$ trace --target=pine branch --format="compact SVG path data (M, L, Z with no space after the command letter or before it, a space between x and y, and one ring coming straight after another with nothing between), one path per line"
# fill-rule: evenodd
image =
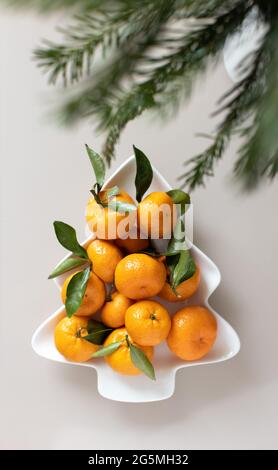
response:
M272 179L276 177L278 173L278 157L277 120L278 98L277 76L278 64L278 53L277 49L278 37L278 19L269 30L265 38L264 45L261 50L265 62L261 80L268 84L263 89L257 98L254 108L254 120L247 132L243 132L244 142L239 151L239 158L236 163L234 171L236 176L243 182L245 189L254 189L265 178Z
M81 117L96 116L98 120L98 129L109 131L104 147L104 156L109 164L114 154L114 148L122 130L128 122L138 116L146 109L155 105L152 97L153 89L152 84L146 83L139 87L140 91L126 91L129 80L129 90L134 84L134 76L139 73L138 69L142 63L150 62L145 53L157 45L157 36L164 31L164 27L172 13L175 0L157 0L157 4L150 1L143 11L140 4L138 11L133 10L130 14L129 21L132 25L126 34L121 34L122 41L117 43L120 48L119 53L113 61L102 70L95 72L94 79L90 81L89 86L84 88L65 104L62 111L62 119L66 122L73 122ZM157 5L159 1L160 7L157 13Z
M245 142L239 149L239 157L234 168L234 172L242 182L243 188L249 190L255 188L263 176L274 178L277 172L277 165L278 149L276 136L269 130L272 126L272 122L277 112L278 97L276 79L278 64L278 56L276 47L278 35L278 30L276 26L267 33L261 46L254 55L253 65L248 75L244 78L223 97L220 102L230 99L225 105L219 108L218 112L226 111L227 113L218 130L213 143L207 150L185 163L191 165L191 169L178 178L183 181L183 187L187 187L191 190L200 185L204 185L206 177L214 175L214 166L222 157L233 133L239 133ZM270 75L272 86L268 87L266 92L266 81L270 82ZM248 120L252 121L248 126L242 126Z
M43 13L62 9L67 8L82 11L91 11L94 9L98 9L105 1L107 4L106 0L78 0L78 2L75 0L3 0L3 3L20 9L25 8L31 8Z
M278 165L277 133L278 111L278 59L277 55L278 25L278 0L160 0L60 0L6 0L6 2L18 6L29 6L44 12L64 7L78 15L67 28L62 29L63 36L60 43L47 42L34 53L40 67L49 74L49 82L54 83L61 80L69 89L59 113L65 122L69 123L81 118L93 118L99 131L105 134L103 152L108 164L115 153L115 147L126 124L148 110L154 110L161 116L168 116L190 96L197 76L204 72L211 63L218 61L226 40L241 27L252 8L257 7L261 17L268 26L268 30L257 52L243 61L242 70L246 72L245 78L221 98L217 112L222 113L220 123L211 144L206 150L189 161L190 167L179 179L191 189L206 182L206 178L213 175L215 165L222 157L234 133L241 135L242 141L234 171L237 178L241 180L245 188L250 189L266 178L272 179L277 175Z
M227 33L227 29L231 32L235 30L238 26L238 9L242 9L241 5L230 12L223 14L211 24L206 26L186 35L183 39L182 44L176 52L162 58L162 65L155 67L149 79L141 84L132 88L131 92L124 94L123 98L113 105L113 113L108 123L103 122L102 126L108 129L106 141L103 149L103 153L106 158L114 154L116 144L120 134L128 122L141 114L147 109L152 108L160 110L171 107L179 102L185 87L187 93L182 95L188 97L197 74L205 70L209 63L211 58L215 58L222 49ZM226 25L225 35L219 27L224 21ZM184 86L180 85L182 79ZM220 146L216 143L216 149ZM243 6L244 9L249 7ZM151 63L154 61L149 59Z
M74 22L65 29L59 29L63 36L63 43L59 44L48 41L44 41L44 47L38 48L34 51L34 56L43 70L49 73L49 82L54 85L61 76L66 87L68 83L72 84L80 81L85 71L88 77L91 71L92 61L97 49L101 46L103 58L107 50L114 47L120 47L122 37L119 33L119 28L124 25L128 17L128 12L124 10L112 16L104 10L97 15L93 16L88 14L84 16L76 16Z
M115 90L115 76L121 84L122 79L128 75L117 61L107 68L103 77L102 74L95 85L84 93L84 90L64 107L64 116L73 119L80 116L97 115L101 130L108 131L103 150L105 158L109 161L114 154L115 146L122 131L128 122L141 114L147 109L156 108L161 112L161 108L167 107L173 103L173 89L178 81L179 86L176 87L178 100L181 94L180 82L183 80L188 91L189 83L193 83L195 76L206 68L211 58L215 57L222 49L228 31L233 33L239 25L241 20L240 14L244 13L251 7L240 2L235 8L215 19L212 23L196 29L173 40L173 34L168 38L164 36L163 41L164 46L170 43L173 48L175 44L175 50L158 58L147 55L141 58L141 63L137 62L138 70L132 68L133 74L139 73L140 67L148 67L149 71L142 74L148 77L140 83L132 82L129 88L118 89L116 94L111 96L106 90L111 89ZM89 96L94 96L106 106L105 112L101 115L96 103L91 101ZM164 99L169 95L169 87L172 87L169 101ZM224 21L226 26L225 30L221 27ZM83 96L87 96L83 102Z

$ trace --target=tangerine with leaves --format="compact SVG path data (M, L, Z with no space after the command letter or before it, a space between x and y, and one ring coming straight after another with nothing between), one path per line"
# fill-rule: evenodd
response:
M109 196L109 190L104 191L100 191L96 198L94 197L89 199L86 209L86 220L90 230L94 233L96 233L99 239L115 239L124 237L125 233L129 231L136 221L136 216L137 212L135 203L131 196L122 189L119 189L118 195Z
M115 371L124 375L138 375L142 373L144 368L140 362L140 358L137 362L138 357L140 357L140 352L138 355L138 349L142 352L146 362L145 363L150 367L150 362L153 356L153 349L151 346L147 346L138 348L130 336L125 328L120 328L115 330L105 339L103 352L105 349L109 352L110 347L110 353L104 356L108 365ZM102 351L100 349L94 356L102 355ZM137 359L135 355L137 352ZM138 364L138 367L134 364Z
M105 181L105 164L103 158L96 152L87 145L86 150L95 174L96 181L91 191L93 197L88 202L86 210L86 220L91 231L96 234L99 239L110 239L123 238L123 234L127 231L134 225L136 218L136 207L132 198L124 190L114 186L105 190L102 189Z
M66 317L61 319L55 328L54 335L55 346L60 353L67 359L74 362L83 362L88 361L91 357L99 348L99 346L88 341L82 338L88 335L88 331L87 329L89 320L83 317L74 316L70 318Z
M76 310L75 315L80 316L90 316L94 314L101 308L105 301L106 293L105 286L103 282L94 272L90 272L89 278L87 284L84 296L78 309ZM61 296L63 303L66 304L67 296L67 292L68 286L75 273L67 277L62 287Z
M161 291L166 279L166 269L162 261L160 261L148 255L140 253L131 254L123 258L118 264L115 271L115 284L118 291L130 299L142 299L156 295Z
M196 266L195 273L188 279L182 282L174 289L173 289L167 280L159 294L159 297L170 302L176 302L183 301L194 295L198 288L200 283L200 270L198 266Z

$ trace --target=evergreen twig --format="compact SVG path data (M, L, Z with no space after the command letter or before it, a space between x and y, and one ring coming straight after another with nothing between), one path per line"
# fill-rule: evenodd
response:
M233 135L237 133L242 137L234 172L246 189L253 189L264 178L272 179L278 174L278 146L277 142L278 112L278 4L277 0L160 0L67 0L5 0L10 3L22 6L36 7L41 12L64 7L73 10L73 20L68 27L62 29L63 39L61 43L46 42L34 52L40 67L48 73L51 84L61 80L72 91L65 99L60 112L65 122L72 122L80 118L93 117L101 131L105 134L103 153L108 163L114 155L117 142L126 124L148 109L158 110L159 114L167 115L190 96L196 77L205 71L212 61L217 61L227 38L240 29L247 16L254 7L258 9L260 19L266 23L266 33L254 54L243 61L242 72L246 69L242 80L221 98L217 112L220 116L220 123L209 147L186 163L188 170L179 178L190 190L205 183L206 178L213 175L216 162L221 159Z

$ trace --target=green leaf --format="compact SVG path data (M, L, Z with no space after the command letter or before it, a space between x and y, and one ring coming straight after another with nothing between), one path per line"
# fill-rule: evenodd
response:
M170 274L168 277L171 279L174 269L178 262L180 255L180 253L178 253L171 255L172 254L168 254L166 257L166 262L168 269L169 267Z
M130 342L130 353L133 364L147 376L151 379L155 381L155 372L152 364L147 357L143 351L132 344Z
M91 318L88 322L88 324L87 329L88 333L92 333L93 331L100 330L107 328L105 324L99 321L92 319Z
M54 227L55 233L58 240L62 246L70 251L75 255L85 259L89 259L86 250L78 243L75 229L69 225L63 222L59 221L54 221Z
M167 248L166 259L166 263L168 267L170 272L169 281L172 288L176 294L175 288L182 282L190 278L195 273L196 267L193 259L188 249L181 249L182 245L186 244L185 236L185 232L184 221L180 218L177 223L174 232L173 236L169 243Z
M120 341L109 344L107 347L105 347L101 348L97 351L91 356L92 358L97 357L103 357L111 354L119 348L123 342L124 341Z
M167 192L167 193L172 199L174 203L174 204L178 204L181 206L181 210L180 214L182 215L184 214L186 210L186 206L190 204L191 201L190 198L189 194L179 189L174 189Z
M189 250L184 250L180 252L174 260L172 267L170 267L171 274L170 277L170 281L171 287L175 289L182 282L192 277L196 270L196 266L194 261L191 255Z
M136 160L136 175L135 179L136 193L136 198L139 203L150 186L153 178L153 172L151 164L149 160L144 153L133 145L134 152Z
M104 183L105 177L105 165L103 160L101 156L92 149L86 144L86 149L92 166L94 171L98 187L98 191L100 191Z
M185 227L184 222L182 218L180 218L177 222L171 239L168 244L166 256L171 256L181 252L181 244L185 244Z
M82 336L82 339L84 339L94 344L98 345L102 345L107 336L109 335L112 330L111 328L107 328L105 329L96 331L85 336Z
M98 187L97 182L92 189L90 191L92 194L97 204L98 204L105 208L106 207L113 204L115 205L115 211L117 203L116 200L112 202L111 203L111 199L112 199L120 193L120 190L118 186L115 186L105 191L101 198L98 191ZM119 205L119 200L118 203Z
M105 206L117 212L126 213L132 212L132 211L136 210L136 206L134 204L128 203L121 201L116 200L112 200Z
M174 190L170 190L166 193L174 200L172 201L176 204L183 203L190 204L190 198L189 194L179 189L172 189Z
M102 205L103 205L103 201L100 198L99 193L98 184L96 183L92 189L90 191L94 198L97 204Z
M77 258L69 257L60 263L48 277L48 279L52 279L66 272L70 271L70 270L83 265L87 261L83 258Z
M120 190L118 186L115 185L115 186L105 191L106 198L109 200L111 198L120 194Z
M70 317L77 311L81 304L85 293L90 274L90 269L89 267L82 271L76 273L71 279L68 285L66 295L66 301L65 305L67 316Z
M94 344L101 345L112 330L111 328L107 328L102 322L95 321L97 320L89 320L87 328L88 334L87 336L82 336L82 339L84 339Z

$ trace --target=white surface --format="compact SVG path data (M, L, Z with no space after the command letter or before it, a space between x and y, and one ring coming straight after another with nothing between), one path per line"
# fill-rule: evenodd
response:
M206 189L199 189L193 193L195 227L194 240L219 266L222 276L222 283L211 298L211 305L223 315L239 333L242 345L239 355L225 363L203 367L188 368L177 373L175 395L168 400L147 404L126 404L109 401L99 396L96 387L96 374L87 370L43 360L34 353L30 346L31 333L59 303L59 293L47 276L64 251L56 242L51 224L54 219L62 219L79 228L79 237L83 239L84 209L92 179L90 166L82 146L84 141L99 150L101 141L85 123L72 130L59 129L46 115L48 99L55 97L31 59L31 50L41 37L50 37L57 20L33 19L26 13L23 17L1 14L0 22L1 71L0 86L1 204L1 268L0 365L1 369L0 440L1 448L49 448L133 449L206 448L277 448L278 422L277 332L278 328L277 301L278 262L277 247L278 231L276 202L278 197L278 183L262 188L252 196L241 195L230 183L231 170L236 156L236 142L231 146L224 159L217 167L214 179L208 181ZM175 120L164 126L147 116L130 124L122 137L118 152L119 158L113 164L112 171L131 152L133 143L145 150L161 173L175 186L177 174L183 170L182 162L206 146L207 142L195 136L197 132L211 132L217 123L210 116L217 99L231 85L222 63L202 81L197 81L195 95Z
M217 312L213 312L217 321L217 338L212 348L205 357L197 361L182 361L172 354L164 342L156 348L153 362L156 374L156 380L152 381L143 375L136 377L128 377L117 374L102 360L92 360L88 362L75 364L67 360L57 351L53 340L55 326L65 314L64 307L60 308L38 327L32 338L32 346L35 352L41 356L50 360L67 364L83 366L96 370L98 391L104 397L115 401L140 403L152 402L167 399L173 395L175 387L175 377L178 370L188 367L205 365L222 362L233 357L239 352L240 344L238 336L232 327ZM175 304L156 299L165 306L170 313L174 313L186 305L203 305L212 310L208 299L219 285L221 277L218 268L204 253L194 246L191 251L201 271L201 281L197 293L186 302ZM136 171L136 165L134 155L124 162L106 182L102 189L116 186L123 188L135 199L135 191L134 182ZM159 191L169 191L171 187L159 172L153 166L153 180L148 192ZM68 274L55 279L55 283L60 290ZM87 246L88 239L82 243Z

